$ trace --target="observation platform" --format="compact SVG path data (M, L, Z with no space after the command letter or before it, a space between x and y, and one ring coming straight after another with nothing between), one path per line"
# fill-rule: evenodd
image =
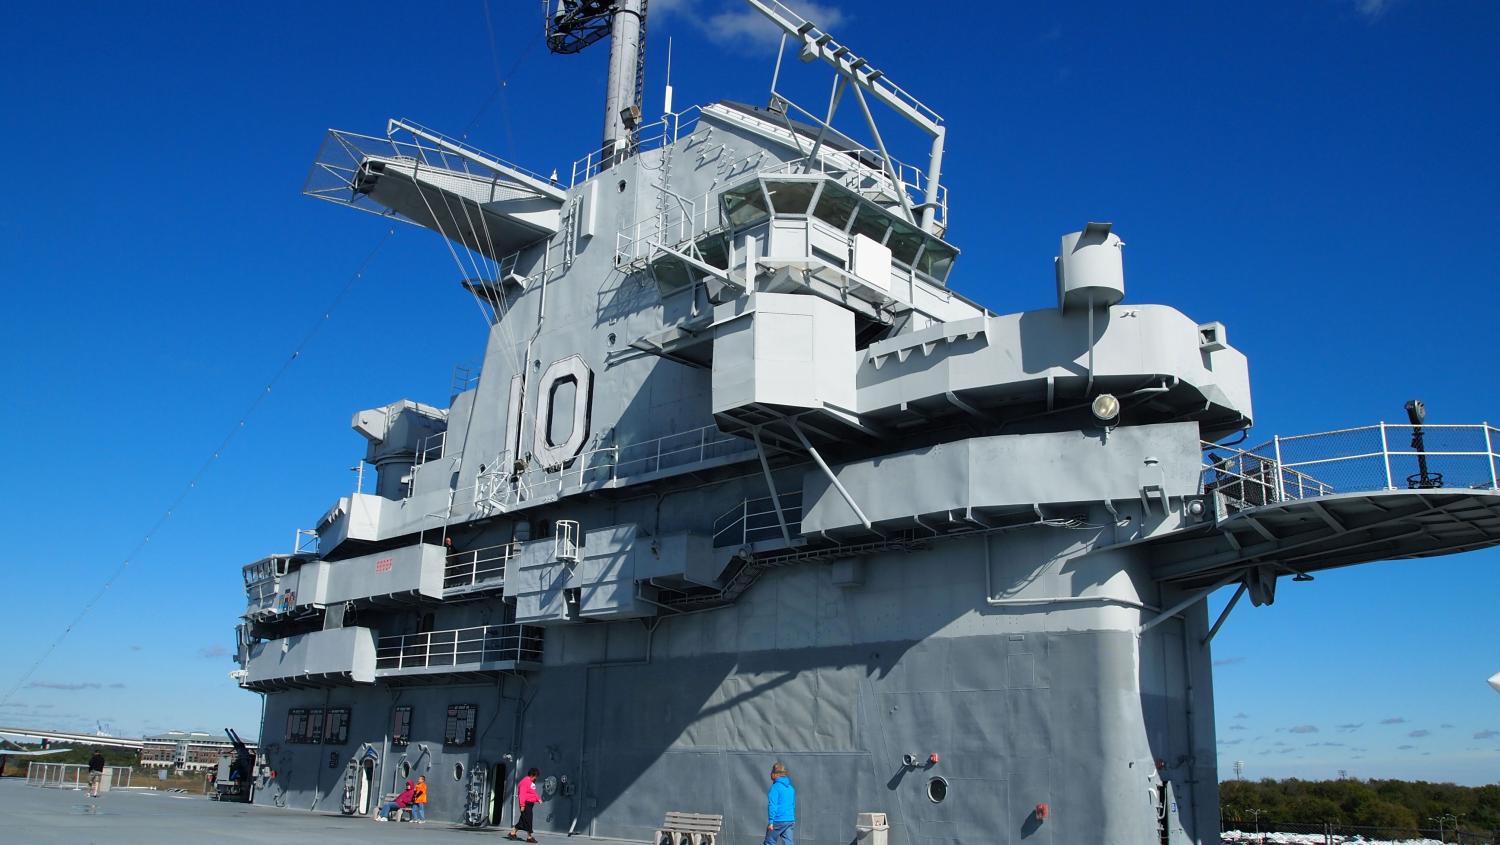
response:
M391 216L423 226L496 261L559 231L566 192L549 180L409 122L391 121L385 139L331 129L304 187L304 194L384 216Z
M1298 574L1369 562L1450 554L1500 544L1500 430L1491 425L1411 425L1384 424L1279 438L1246 450L1204 443L1203 489L1208 507L1203 523L1134 543L1153 547L1155 579L1193 589L1234 582L1250 570L1268 566L1263 575Z

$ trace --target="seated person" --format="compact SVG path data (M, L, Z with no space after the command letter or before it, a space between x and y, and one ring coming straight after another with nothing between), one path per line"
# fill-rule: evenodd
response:
M403 791L392 801L387 801L381 807L376 819L380 821L392 820L399 811L412 805L415 793L415 786L411 780L407 780Z

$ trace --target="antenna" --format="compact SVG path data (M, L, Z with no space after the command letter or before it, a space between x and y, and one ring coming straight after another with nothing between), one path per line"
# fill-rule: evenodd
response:
M611 36L611 52L607 82L601 167L606 167L629 156L635 131L640 122L644 80L646 16L648 0L556 0L551 13L547 12L548 0L543 0L548 51L559 54L574 54L601 40L607 35Z
M784 31L783 49L789 41L798 46L798 57L805 62L822 61L831 66L843 83L851 86L879 149L892 182L896 186L904 210L910 218L913 213L899 174L894 170L866 100L866 93L932 137L923 202L919 205L921 228L933 233L938 229L937 212L946 127L940 116L886 77L883 71L872 67L866 59L858 55L778 0L746 0L750 5ZM821 122L826 126L832 119L832 111L842 90L841 85L835 88L828 119ZM773 94L780 68L781 56L779 52L776 75L773 79Z
M673 114L673 90L671 84L672 39L669 35L666 62L666 76L664 96L663 114L668 115Z

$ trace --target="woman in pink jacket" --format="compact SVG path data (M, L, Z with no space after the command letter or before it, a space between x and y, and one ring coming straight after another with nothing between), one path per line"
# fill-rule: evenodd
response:
M534 766L519 783L517 793L520 814L517 822L508 835L509 840L517 840L517 831L526 831L528 843L536 843L533 827L533 807L541 801L535 786L535 782L540 773Z

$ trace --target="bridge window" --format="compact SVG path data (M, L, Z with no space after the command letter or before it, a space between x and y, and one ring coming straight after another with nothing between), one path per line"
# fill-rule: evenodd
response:
M767 183L767 189L774 212L778 215L808 215L818 183L817 181L773 181Z
M770 212L769 203L758 180L753 180L745 185L723 194L725 214L734 226L741 227L768 216Z
M842 231L847 230L851 217L859 205L857 198L845 189L833 183L826 183L813 212L815 216Z

